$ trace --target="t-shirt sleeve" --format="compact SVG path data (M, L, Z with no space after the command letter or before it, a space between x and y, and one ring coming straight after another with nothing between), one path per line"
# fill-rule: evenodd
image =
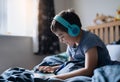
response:
M97 36L89 36L91 37L87 37L84 41L82 45L83 52L86 53L88 49L95 47L101 47L102 49L103 43Z

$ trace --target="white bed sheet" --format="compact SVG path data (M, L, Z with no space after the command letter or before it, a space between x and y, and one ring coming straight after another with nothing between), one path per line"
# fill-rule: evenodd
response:
M107 45L107 48L109 52L111 59L114 60L120 61L120 45Z

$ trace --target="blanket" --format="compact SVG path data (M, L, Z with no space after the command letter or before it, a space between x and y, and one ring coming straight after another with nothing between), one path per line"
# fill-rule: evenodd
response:
M10 68L8 69L0 75L0 82L34 82L34 80L32 72L31 72L28 70L23 68L17 67L13 68Z
M10 68L3 72L0 76L0 82L83 82L88 80L90 78L84 77L80 76L82 77L74 77L70 79L63 80L55 78L46 78L48 77L44 78L39 77L39 78L34 76L34 72L33 72L30 70L19 67L14 67L16 68Z
M94 75L92 77L82 76L78 76L74 77L64 80L59 79L55 78L38 78L34 77L34 72L33 72L30 70L18 67L16 68L12 68L8 69L1 74L0 77L0 82L120 82L120 65L106 65L106 66L98 68L94 70Z
M120 82L120 65L118 64L119 65L115 64L117 65L107 65L103 67L99 68L97 68L94 72L94 74L92 78L92 82Z
M39 78L34 76L34 73L42 74L38 72L37 73L38 69L36 72L37 67L35 66L33 70L30 70L23 68L20 67L10 68L3 72L0 76L0 82L120 82L120 64L116 64L112 65L108 65L98 68L97 67L94 71L94 73L92 77L82 76L76 76L65 80L54 78L48 78L50 77L43 78L39 77ZM39 64L36 66L44 65L54 65L54 64L56 65L61 64L66 65L62 67L65 67L65 69L61 71L58 72L62 72L63 74L64 70L65 72L67 67L71 66L70 68L74 67L73 68L72 70L77 69L75 68L79 68L84 65L82 63L84 62L76 62L76 61L64 63L64 62L68 61L65 59L64 61L59 58L59 56L55 56L57 55L53 56L50 56L44 59L43 62L42 62ZM67 70L68 72L70 71L68 70ZM56 63L55 62L56 60ZM70 70L71 72L71 69Z
M41 66L51 66L60 65L67 61L68 61L68 57L66 53L67 52L64 52L62 53L50 56L45 57L42 62L41 62L33 68L34 72L39 72L38 67Z

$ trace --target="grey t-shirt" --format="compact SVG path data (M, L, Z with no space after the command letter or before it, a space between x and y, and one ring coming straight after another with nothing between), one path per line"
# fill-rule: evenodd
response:
M99 67L110 64L111 62L111 60L107 49L106 46L99 37L94 34L90 32L86 31L83 30L83 34L79 44L77 48L74 48L70 46L67 47L67 52L66 52L73 60L77 61L81 61L85 62L85 54L88 50L89 49L93 47L97 47L98 55L98 65L97 66Z

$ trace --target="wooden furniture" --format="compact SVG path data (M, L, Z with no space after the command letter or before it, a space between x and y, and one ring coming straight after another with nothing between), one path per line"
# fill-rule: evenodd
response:
M120 38L120 21L117 21L115 22L106 23L94 26L88 26L88 31L89 31L96 34L97 35L105 42L105 44L113 43L111 42L118 41Z

